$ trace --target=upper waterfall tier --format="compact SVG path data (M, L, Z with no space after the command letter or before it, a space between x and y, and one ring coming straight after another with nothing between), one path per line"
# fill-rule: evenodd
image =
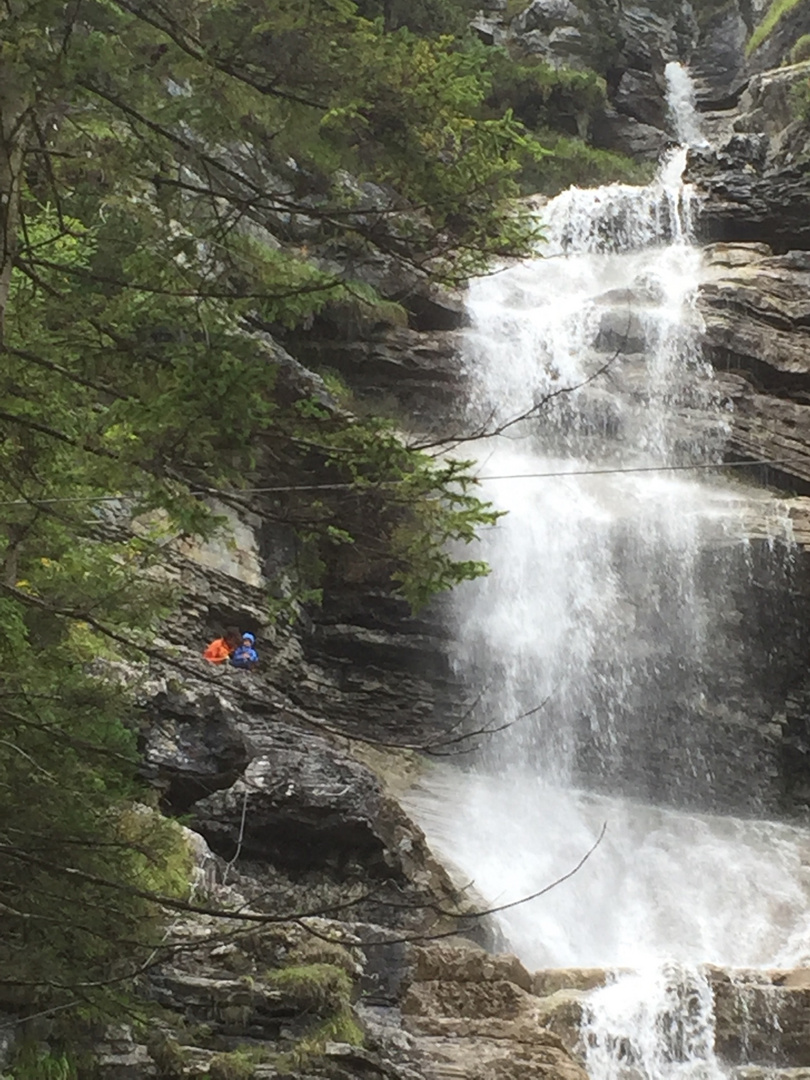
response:
M569 191L547 206L549 254L473 283L466 357L472 383L471 415L501 432L479 444L481 474L494 505L507 513L479 545L493 573L457 590L454 664L470 686L473 726L512 725L486 745L476 774L455 781L452 797L423 811L428 831L489 897L505 903L544 885L586 849L606 817L609 837L567 891L508 916L510 931L523 953L548 963L625 963L661 957L764 963L807 946L800 832L779 839L773 895L750 877L759 855L745 855L746 828L652 810L648 804L755 811L778 803L781 746L773 727L797 646L789 630L792 568L789 545L745 541L745 518L755 504L761 519L771 510L771 538L787 537L780 503L710 472L669 471L672 465L721 461L728 414L700 352L694 297L702 270L701 252L689 241L689 192L680 181L683 153L672 153L650 187ZM710 866L724 867L734 903L745 894L749 915L737 921L712 885ZM681 865L694 856L694 878Z

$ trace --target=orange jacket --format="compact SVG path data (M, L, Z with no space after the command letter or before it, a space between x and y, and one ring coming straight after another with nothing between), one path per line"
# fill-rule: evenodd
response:
M229 659L234 648L228 644L224 638L219 638L210 643L204 651L203 656L207 661L214 663L223 663Z

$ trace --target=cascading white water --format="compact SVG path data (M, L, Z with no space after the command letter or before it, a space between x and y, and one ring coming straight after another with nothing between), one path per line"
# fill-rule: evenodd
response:
M776 502L706 473L647 470L721 460L728 415L697 349L699 322L694 302L703 260L691 240L693 195L681 181L686 149L671 152L651 186L566 191L545 207L543 256L474 283L470 291L466 359L472 385L471 422L501 429L478 450L487 497L508 513L481 543L492 576L458 590L455 664L472 689L482 722L526 716L491 744L475 770L433 773L411 804L433 844L456 863L490 904L509 904L567 872L589 848L606 820L608 834L579 873L539 900L510 908L500 916L511 945L529 965L631 967L636 971L591 996L587 1062L594 1080L619 1080L631 1059L635 1075L647 1078L720 1076L712 1047L711 991L698 966L703 961L737 966L799 963L810 957L808 833L788 826L655 808L656 803L704 804L734 772L703 733L734 722L734 709L757 695L750 675L753 654L735 632L737 599L749 578L752 553L745 536L752 512L775 536L783 528ZM677 65L668 65L672 125L683 143L700 142L687 74Z

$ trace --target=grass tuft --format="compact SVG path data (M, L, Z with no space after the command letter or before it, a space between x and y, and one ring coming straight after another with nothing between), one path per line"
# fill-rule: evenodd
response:
M763 19L754 30L746 46L746 54L750 56L771 34L780 20L805 0L772 0L771 4Z

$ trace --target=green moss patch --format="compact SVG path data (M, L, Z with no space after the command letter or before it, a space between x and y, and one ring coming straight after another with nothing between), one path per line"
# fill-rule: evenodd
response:
M350 1004L352 989L352 979L346 970L331 963L315 963L294 966L268 972L264 978L268 986L282 993L286 1002L297 1011L324 1016L338 1013L346 1005Z
M771 34L780 20L804 0L772 0L771 4L763 19L754 30L746 46L746 54L749 55L757 49Z

